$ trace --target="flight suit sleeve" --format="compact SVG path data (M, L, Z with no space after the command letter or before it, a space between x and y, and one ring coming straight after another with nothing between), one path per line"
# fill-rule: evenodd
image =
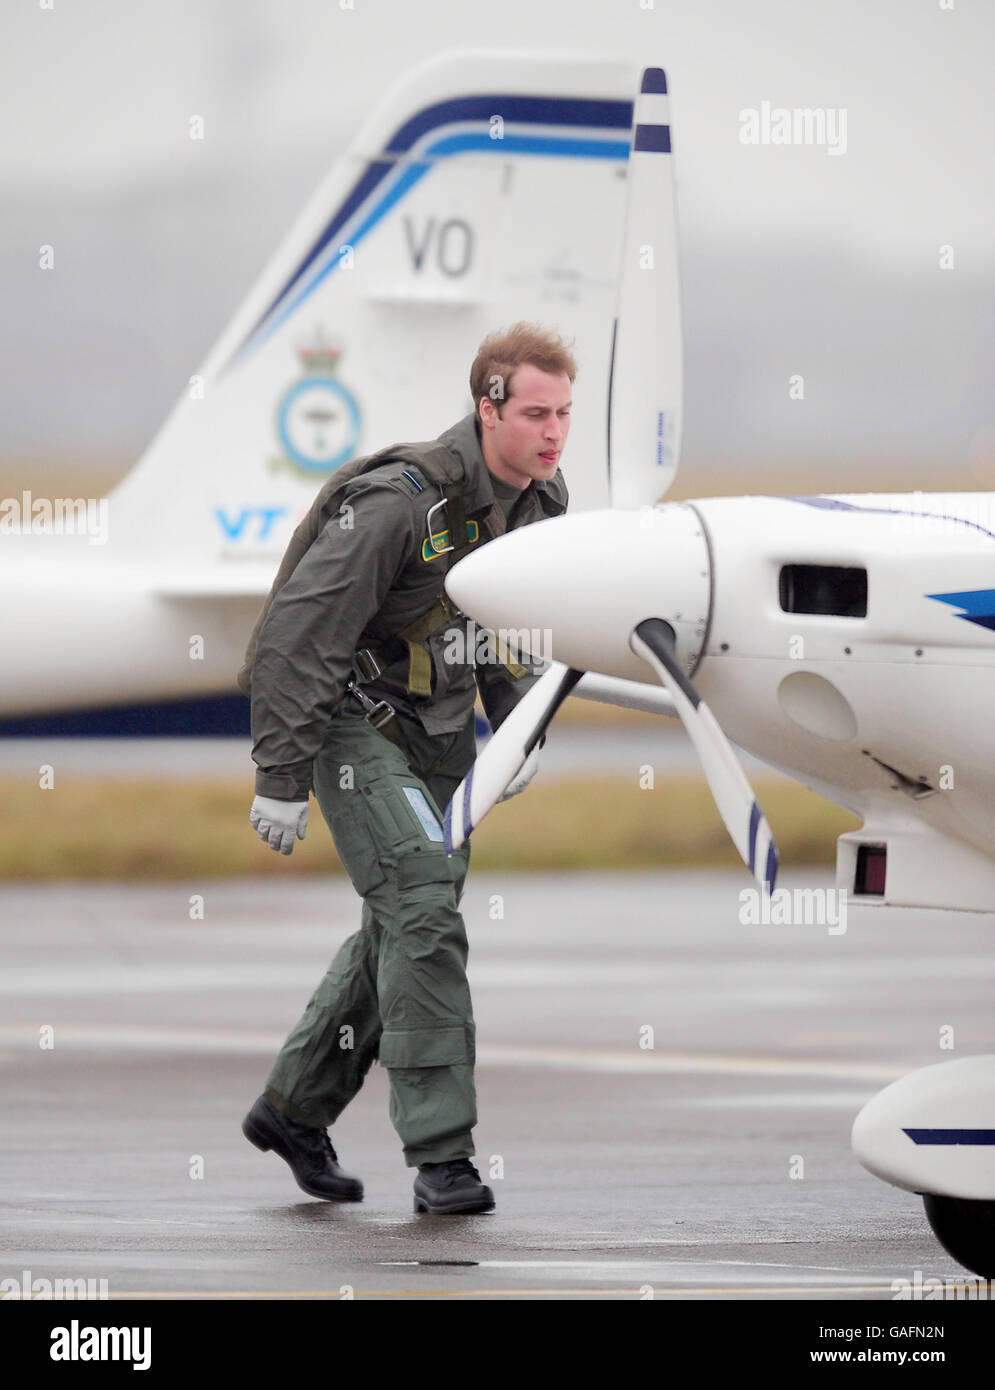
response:
M411 557L417 539L412 505L402 490L387 480L361 477L348 491L338 514L331 517L274 599L259 635L251 683L252 757L257 766L255 794L290 800L306 798L311 786L312 763L322 743L330 717L343 698L361 633L379 610L394 579Z

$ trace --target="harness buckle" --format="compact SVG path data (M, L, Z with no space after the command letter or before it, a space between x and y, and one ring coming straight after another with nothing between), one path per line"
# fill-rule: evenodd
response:
M370 648L364 648L355 653L354 662L364 680L371 681L376 680L382 673L383 669Z
M366 721L375 729L379 731L395 717L395 708L384 700L379 700L366 715Z
M455 545L451 543L445 546L437 545L433 536L433 519L435 514L447 506L447 500L443 498L429 509L426 518L426 529L429 548L433 553L440 554L446 553L455 549ZM448 524L448 514L446 520Z
M377 732L382 732L385 725L395 718L396 712L393 706L385 700L373 701L359 686L354 679L347 684L347 693L356 698L365 710L365 719Z

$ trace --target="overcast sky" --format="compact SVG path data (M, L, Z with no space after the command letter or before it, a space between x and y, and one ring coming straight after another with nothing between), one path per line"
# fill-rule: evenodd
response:
M777 314L791 313L831 334L820 349L829 365L859 342L894 356L895 378L879 395L876 421L858 415L843 385L826 410L887 447L890 422L904 426L889 447L902 450L920 428L899 396L902 353L910 354L908 395L925 410L932 389L937 405L928 429L940 440L963 420L962 453L991 433L988 386L967 383L962 401L950 388L985 367L983 343L995 285L995 96L995 0L351 0L219 0L5 0L0 68L0 174L9 216L0 225L0 286L5 302L4 416L14 424L0 450L25 459L68 448L55 428L63 418L93 450L139 447L159 423L192 359L199 361L315 184L358 129L385 87L416 62L443 49L477 46L593 52L666 67L670 81L692 406L702 370L735 338L743 372L722 382L757 414L751 447L767 449L769 411L755 385L757 373L784 376L776 350L784 335ZM771 108L823 108L846 138L844 155L822 147L743 144L741 112ZM62 301L39 299L36 249L57 232L78 238L77 282L63 260ZM123 363L135 379L128 417L116 415L120 390L96 396ZM53 374L77 390L57 419L43 395ZM945 296L937 251L954 247L959 296ZM728 447L742 445L746 412L729 417ZM711 421L705 411L689 411L690 442ZM104 341L93 340L94 305L106 306ZM205 140L191 141L187 125L194 114L204 117ZM734 293L743 313L726 327L726 305ZM73 382L75 363L94 377Z
M795 233L851 242L865 253L915 263L926 246L955 241L964 256L992 258L995 223L992 74L995 51L995 4L987 0L888 0L499 0L356 0L349 10L334 0L10 0L5 6L0 101L4 127L0 172L7 187L24 182L63 186L125 180L196 160L215 163L275 157L295 147L325 150L349 137L381 88L416 60L446 47L493 42L499 45L592 50L665 65L671 78L683 218L721 235L780 239ZM772 106L847 110L847 151L841 158L813 148L747 147L740 144L740 110ZM186 137L191 113L203 114L208 138L199 145Z

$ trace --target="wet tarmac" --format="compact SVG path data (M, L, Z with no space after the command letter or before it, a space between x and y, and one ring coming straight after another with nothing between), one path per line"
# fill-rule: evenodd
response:
M240 1119L262 1087L272 1057L338 945L358 924L358 898L341 878L275 883L219 881L156 886L70 884L0 888L0 1068L3 1118L0 1276L105 1280L113 1297L469 1298L892 1300L895 1279L964 1277L932 1237L917 1197L880 1183L850 1154L849 1129L860 1105L898 1075L955 1056L992 1051L993 916L850 907L843 924L741 925L745 872L625 875L471 875L465 899L478 1041L477 1164L498 1197L494 1214L466 1217L414 1216L409 1171L387 1116L387 1076L378 1066L332 1133L344 1166L366 1182L365 1202L340 1206L305 1197L278 1156L257 1152L240 1134ZM785 873L782 887L831 887L830 876ZM203 896L203 920L190 920L191 895ZM954 1054L939 1047L944 1027L953 1027Z

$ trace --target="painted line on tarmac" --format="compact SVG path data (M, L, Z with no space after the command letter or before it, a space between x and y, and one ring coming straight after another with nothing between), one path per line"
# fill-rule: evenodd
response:
M610 1260L589 1258L584 1259L514 1260L486 1259L477 1261L455 1260L388 1260L376 1262L381 1267L436 1267L440 1265L469 1266L480 1268L533 1269L570 1268L594 1271L612 1269L662 1269L691 1264L700 1269L704 1264L722 1268L728 1267L789 1269L797 1273L802 1269L813 1269L823 1272L846 1275L846 1271L837 1267L802 1266L760 1261L720 1260L674 1260L670 1259ZM853 1279L864 1280L866 1275L854 1274Z
M899 1077L908 1070L908 1065L883 1062L873 1063L826 1059L779 1057L757 1055L640 1051L636 1049L605 1049L489 1044L478 1048L477 1059L493 1065L530 1065L604 1072L645 1073L678 1072L745 1073L794 1076L806 1075L845 1078L866 1077L870 1079Z
M837 1078L895 1079L909 1071L909 1063L877 1062L802 1057L645 1051L640 1050L489 1043L477 1047L477 1064L635 1074L644 1073L748 1073L772 1076L803 1076ZM81 1049L133 1049L253 1054L276 1052L282 1045L286 1036L276 1032L193 1029L186 1027L123 1025L49 1020L55 1039L81 1044ZM0 1024L0 1045L38 1044L39 1026L36 1021Z
M606 1288L581 1287L561 1288L464 1289L456 1288L395 1289L352 1289L347 1300L341 1289L328 1290L144 1291L120 1291L110 1293L110 1300L157 1300L186 1299L209 1300L242 1299L331 1299L345 1301L364 1298L415 1297L475 1298L508 1297L523 1299L572 1296L587 1298L602 1296L611 1297L629 1293L638 1298L643 1290L620 1285ZM706 1296L755 1298L765 1296L875 1294L895 1296L891 1285L827 1286L804 1284L773 1287L735 1286L731 1287L703 1286L669 1287L658 1285L653 1289L653 1299Z
M16 997L79 999L86 998L221 994L234 996L253 991L313 991L315 975L322 967L310 957L227 961L176 961L143 954L143 939L127 946L132 959L123 961L101 956L81 966L79 957L59 946L51 952L51 961L21 960L4 963L0 990L6 1009ZM720 1015L747 996L754 1008L788 1007L796 1010L834 998L838 986L895 987L928 984L941 977L951 986L959 980L974 986L995 976L991 959L974 954L953 960L930 956L886 960L822 962L818 974L798 978L799 964L758 960L742 963L738 985L711 983L699 996L702 1007ZM511 990L538 994L552 989L602 992L606 989L699 988L702 966L686 962L544 959L515 960L483 959L470 968L472 990Z
M699 1270L708 1265L728 1275L730 1269L757 1270L766 1269L787 1271L807 1280L801 1287L817 1292L828 1286L866 1289L866 1273L858 1273L848 1276L846 1270L838 1267L798 1266L763 1261L650 1259L646 1260L607 1260L592 1258L588 1259L514 1260L486 1259L477 1261L419 1260L400 1260L378 1261L378 1266L384 1268L436 1268L441 1265L469 1266L481 1269L499 1269L529 1271L564 1270L582 1271L595 1278L605 1271L641 1271L648 1275L655 1274L658 1279L674 1273L683 1265ZM831 1273L837 1277L831 1281L819 1276ZM852 1284L842 1283L840 1276L854 1280ZM887 1285L872 1286L892 1290L890 1281ZM772 1285L759 1285L766 1289ZM813 1271L806 1275L802 1271Z

